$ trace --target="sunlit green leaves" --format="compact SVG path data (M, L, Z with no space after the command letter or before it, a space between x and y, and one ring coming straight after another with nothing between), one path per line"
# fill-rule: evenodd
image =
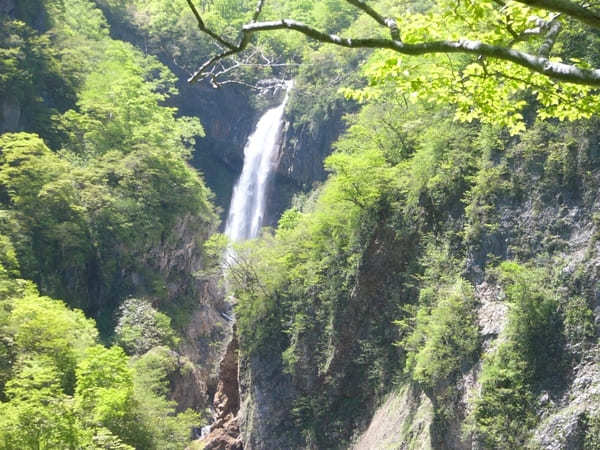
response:
M69 138L67 149L71 152L87 157L113 150L128 152L142 145L160 147L166 150L188 154L196 136L203 136L203 131L197 119L185 118L175 118L175 110L161 105L168 95L174 93L173 77L162 64L152 57L142 57L128 45L120 43L111 43L107 49L105 58L86 79L78 103L80 111L69 111L61 117L60 121Z
M130 450L134 448L159 449L175 449L183 447L189 441L189 428L200 420L197 414L189 412L176 415L173 402L167 401L168 383L166 377L177 364L177 356L167 348L158 347L143 357L143 363L130 364L129 359L120 347L107 348L96 344L97 332L92 321L86 319L80 311L68 309L62 302L32 293L19 298L3 299L0 306L0 354L3 358L0 368L0 448L17 450L28 448L50 449L61 448L94 448L99 445L108 445L113 449Z
M413 379L429 389L434 389L443 383L448 381L449 377L458 375L465 366L474 361L480 340L475 307L475 301L472 288L465 280L458 280L454 285L442 287L438 286L432 287L435 291L431 293L434 299L433 306L424 301L416 314L414 328L400 345L407 351L407 359L405 371L411 374Z
M60 34L62 39L88 39L98 41L109 37L109 29L107 21L100 9L98 9L94 3L88 0L61 0L59 1L48 1L48 8L54 27Z
M15 300L11 314L11 322L14 332L14 340L16 347L20 353L49 356L53 359L55 367L59 370L59 380L65 392L72 392L74 385L74 373L76 361L83 351L97 339L97 332L92 320L86 319L81 311L68 311L63 303L44 297L30 296Z
M424 102L440 105L454 105L456 120L467 122L477 121L506 127L511 134L519 134L525 130L524 112L526 107L532 108L536 101L538 105L538 115L541 119L556 118L570 121L591 117L600 111L600 96L593 88L567 83L561 83L508 62L484 58L469 62L470 58L462 56L399 57L388 51L382 51L373 56L363 70L369 81L369 86L358 90L345 89L345 95L362 102L389 94L390 87L395 90L396 95L411 103Z
M76 448L78 441L78 431L73 406L66 395L60 390L60 372L56 367L51 359L44 356L35 356L22 360L14 378L9 381L6 386L6 391L9 401L5 403L0 403L0 446L8 450L28 448L45 449L49 450L53 448Z
M391 181L392 173L386 169L384 156L380 151L376 150L361 152L360 156L347 154L339 152L328 157L325 163L327 168L331 170L334 174L335 189L327 189L324 194L324 198L331 202L342 201L351 202L362 208L367 208L380 197L382 189Z
M563 354L560 329L556 322L558 320L556 295L546 286L543 271L526 267L511 261L504 261L499 268L510 309L508 321L503 334L503 339L495 350L488 355L484 362L480 379L481 387L472 415L474 422L474 430L478 436L486 445L506 449L522 446L527 436L527 431L536 423L533 394L536 385L542 385L549 377L561 377L561 358Z
M512 135L525 131L526 108L537 108L540 119L556 118L570 121L591 117L600 111L600 94L591 87L560 82L512 63L491 58L443 54L416 57L399 55L387 50L374 53L362 70L370 84L362 89L344 89L346 96L364 102L382 95L389 95L389 85L396 89L396 95L406 101L434 103L440 105L453 105L456 109L456 120L469 122L477 121L506 127ZM544 34L544 23L552 18L551 13L526 6L520 2L508 1L503 7L491 0L482 2L445 0L439 2L424 13L400 14L398 19L404 42L412 43L445 40L470 39L536 53ZM576 58L575 63L583 67L590 64ZM561 57L553 57L551 61L562 62ZM557 54L561 53L561 43L557 43Z
M115 331L117 343L130 354L139 355L147 352L152 348L160 345L173 346L176 342L176 338L170 324L170 319L165 315L155 310L148 301L136 299L127 299L120 308L121 315Z

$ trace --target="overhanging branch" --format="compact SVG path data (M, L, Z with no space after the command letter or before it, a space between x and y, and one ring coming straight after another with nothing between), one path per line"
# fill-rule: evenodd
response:
M514 0L531 7L562 13L593 27L600 28L600 13L597 12L568 0Z
M546 35L546 39L538 55L516 50L509 47L488 44L480 41L463 39L456 41L442 40L408 44L397 39L371 38L347 38L323 32L309 25L290 19L277 20L279 21L252 22L243 26L238 44L234 45L222 39L218 39L227 49L209 59L188 81L194 82L204 75L208 68L219 60L244 51L250 42L253 34L278 30L288 30L295 31L320 42L350 48L388 49L404 55L415 55L462 53L508 61L553 79L587 86L600 86L600 69L586 69L559 62L551 61L548 56L560 29L559 25L551 26ZM367 13L379 23L389 28L389 24L386 19L360 0L346 0ZM569 2L562 0L522 0L522 3L532 4L539 3L541 8L548 4L573 5ZM193 7L200 29L212 37L215 33L207 30L197 10ZM260 0L254 17L258 19L264 0ZM190 5L192 0L187 0Z
M387 27L386 19L363 1L361 0L345 0L350 4L360 9L364 12L370 16L377 22L381 25Z
M345 0L350 4L360 9L375 20L379 24L390 29L390 33L393 40L401 40L399 30L397 23L395 19L389 17L385 17L380 14L371 7L361 0Z

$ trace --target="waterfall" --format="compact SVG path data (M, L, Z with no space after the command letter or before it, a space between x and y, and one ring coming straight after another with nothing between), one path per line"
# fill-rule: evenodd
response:
M280 105L265 112L258 122L254 131L248 140L244 149L244 162L242 172L234 188L225 229L225 234L231 242L236 242L257 237L263 222L265 212L267 191L270 178L275 167L275 159L282 131L284 110L288 100L289 93L293 86L293 81L286 82L286 91L284 99ZM224 267L231 263L235 253L231 246L225 252L223 256ZM236 377L226 377L229 384L228 388L239 391L239 386ZM207 435L212 433L214 423L201 429L202 438L211 439ZM218 405L215 399L215 410L213 414L213 421L223 412L222 406L230 401ZM223 370L224 365L222 360L220 365L219 382L219 389L223 389ZM224 318L235 327L235 316L232 310L230 315L222 314ZM233 423L237 423L237 416L239 409L239 402L237 408L233 413ZM229 350L235 337L234 331L227 348ZM217 428L227 428L227 423L219 425ZM228 398L227 390L221 393ZM231 298L231 305L235 304L235 299ZM230 291L226 279L226 290ZM235 439L241 440L238 434ZM235 384L231 386L232 380Z
M270 177L275 166L274 162L283 125L283 116L292 82L288 82L285 97L282 103L278 106L268 110L260 119L253 134L249 137L244 150L244 160L243 169L239 179L234 188L225 230L225 234L234 242L256 237L262 225L265 211L267 190Z

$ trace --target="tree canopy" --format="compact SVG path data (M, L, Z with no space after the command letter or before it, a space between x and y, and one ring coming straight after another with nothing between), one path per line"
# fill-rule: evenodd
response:
M418 3L407 0L397 2L350 0L333 2L339 7L329 10L330 23L347 21L351 24L331 29L312 16L309 23L302 21L307 17L300 9L271 7L267 0L260 0L244 24L239 25L237 39L229 38L232 34L206 20L192 0L187 0L200 30L212 38L219 49L189 79L190 83L206 77L216 86L237 65L230 60L257 45L262 35L282 31L293 31L319 43L354 49L369 49L378 50L370 60L368 76L372 85L392 78L403 95L425 97L430 101L450 102L460 106L456 116L463 121L493 117L497 123L499 119L514 132L522 131L521 119L526 97L533 97L540 106L540 115L570 120L591 117L599 108L597 88L600 84L599 58L596 51L600 29L600 11L591 5L569 0L496 0L474 1L440 0ZM288 12L298 16L290 18L279 16Z

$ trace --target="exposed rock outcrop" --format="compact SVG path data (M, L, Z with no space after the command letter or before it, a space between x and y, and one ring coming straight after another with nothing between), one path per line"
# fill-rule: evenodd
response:
M191 162L193 166L201 170L208 185L216 195L215 201L226 213L232 193L235 182L241 172L243 164L243 150L248 137L252 132L258 119L258 113L250 102L249 93L241 88L229 87L214 89L204 84L198 84L190 85L185 82L185 74L178 73L180 81L178 85L179 95L173 98L173 102L177 104L181 114L199 118L205 130L206 136L198 141Z
M213 402L215 422L210 427L210 432L203 440L205 450L242 450L243 447L238 420L238 415L240 404L238 374L239 346L234 326L231 338L224 355L219 366L219 376L217 388Z
M202 244L214 230L214 225L209 226L193 216L186 216L178 219L174 225L169 236L146 254L145 263L160 274L164 281L166 289L163 297L154 301L165 306L182 298L193 299L193 308L188 314L181 332L183 338L177 350L181 356L178 370L170 377L171 392L169 397L176 401L178 410L192 409L205 410L210 406L217 379L219 363L226 349L226 344L231 333L227 314L232 307L226 302L224 292L216 276L198 276L199 272L204 268ZM130 274L137 292L144 292L147 281L141 272Z
M202 370L202 366L193 363L186 357L178 355L177 366L176 371L170 374L169 378L170 386L170 392L169 399L176 402L176 411L181 412L190 409L198 409L207 404L207 394L206 377Z
M389 395L385 401L376 411L366 431L360 435L352 446L352 450L399 449L406 449L423 450L432 448L430 432L433 420L433 407L430 401L422 391L408 385L404 385L395 392Z
M244 358L240 361L240 393L242 402L239 417L240 426L242 431L244 448L248 450L255 449L269 450L274 449L291 449L298 448L299 437L299 430L294 428L294 421L290 410L296 397L297 392L290 376L284 373L281 359L274 353L271 358L262 358L258 357Z
M189 321L184 330L182 342L179 346L179 352L193 363L194 370L172 381L172 397L181 409L185 409L185 406L204 410L210 407L212 402L211 394L216 390L219 363L225 351L230 325L224 314L228 307L224 300L222 289L218 288L215 281L208 281L202 286L197 305L192 313Z
M331 153L335 142L346 127L342 116L352 110L352 105L347 102L332 102L328 107L328 111L326 117L311 117L312 122L307 122L307 117L302 117L305 113L301 109L305 107L306 96L321 95L314 92L315 88L310 86L300 86L291 93L278 161L265 218L265 225L276 225L277 221L285 209L289 208L293 196L298 193L310 191L317 184L324 181L327 175L323 162Z

